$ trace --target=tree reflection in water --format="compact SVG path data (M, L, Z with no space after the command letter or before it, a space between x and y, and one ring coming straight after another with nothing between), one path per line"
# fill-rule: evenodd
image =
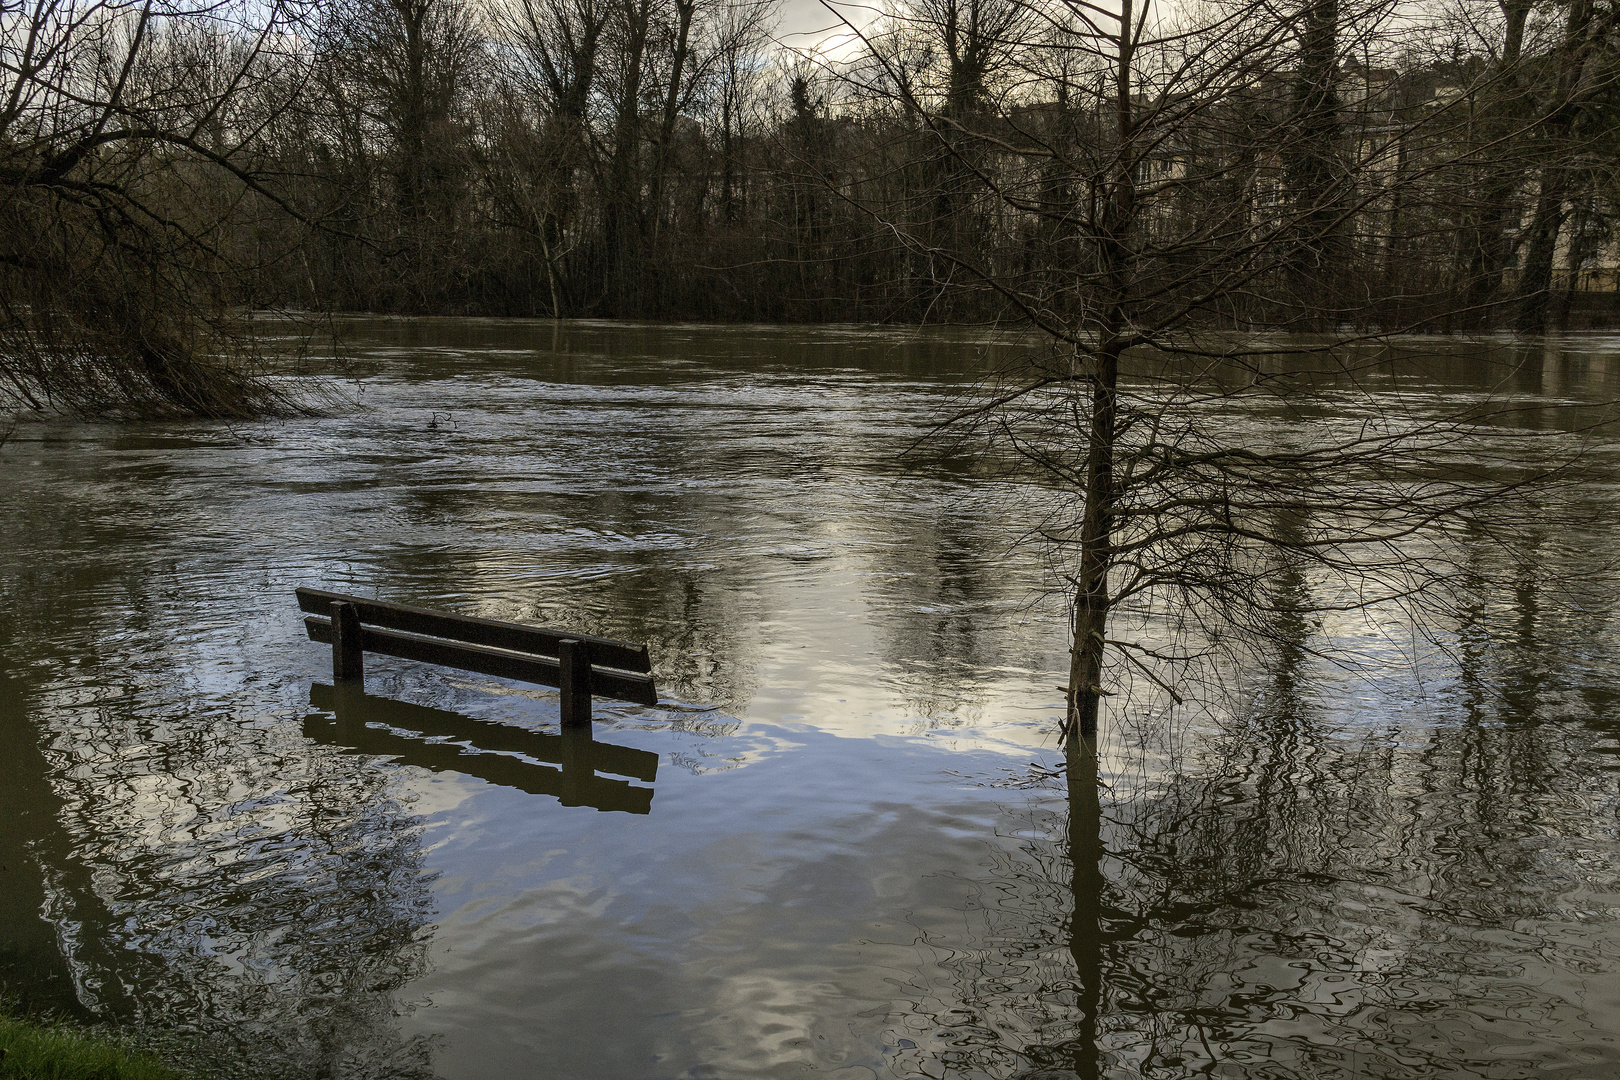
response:
M278 717L244 719L197 687L177 706L172 682L152 675L171 666L167 655L121 656L122 680L108 681L110 665L84 655L80 675L49 652L55 624L88 619L68 602L79 591L66 587L31 637L9 637L0 651L0 745L6 764L0 913L18 988L38 1004L113 1022L207 1076L429 1076L427 1043L398 1035L395 994L422 971L433 904L421 846L421 822L386 771L353 769L337 752L308 743Z
M1097 748L1077 739L1068 743L1062 803L1044 802L1011 827L1020 844L1002 847L978 921L944 963L956 985L926 987L892 1035L894 1075L1059 1080L1138 1077L1344 1078L1597 1076L1620 1070L1620 1054L1601 1020L1614 959L1595 952L1586 925L1604 904L1592 877L1620 878L1620 859L1603 824L1617 805L1612 757L1592 751L1614 735L1608 659L1591 655L1603 615L1543 599L1560 568L1544 564L1498 609L1457 612L1449 676L1433 664L1425 691L1391 674L1382 687L1340 679L1313 658L1288 602L1307 582L1276 578L1278 634L1251 712L1200 734L1198 753L1156 784L1117 792L1099 782ZM1100 757L1105 777L1129 753L1118 738Z
M19 672L8 671L4 654L0 654L0 775L0 817L8 826L0 831L0 983L13 993L22 993L27 1006L78 1015L82 1013L70 973L60 951L55 927L43 917L47 895L39 861L46 853L71 849L71 842L59 834L60 803L51 787L48 769L25 706L28 696L27 682Z
M426 1046L401 1045L395 1030L393 993L422 970L432 902L429 877L423 872L419 820L380 771L351 769L320 748L292 744L279 729L256 740L230 719L198 722L185 740L164 739L164 762L144 760L139 719L111 717L96 730L83 721L56 734L53 772L65 790L63 819L78 843L49 860L52 868L84 867L83 881L52 878L51 917L66 929L65 949L82 1000L188 1058L231 1073L247 1065L258 1075L317 1075L340 1069L347 1075L407 1076L426 1071ZM198 1018L206 1018L207 1042L191 1045L186 1036ZM285 786L268 793L257 780L281 776ZM178 740L191 760L175 760ZM123 754L106 754L108 744L127 748ZM244 753L243 736L260 744Z

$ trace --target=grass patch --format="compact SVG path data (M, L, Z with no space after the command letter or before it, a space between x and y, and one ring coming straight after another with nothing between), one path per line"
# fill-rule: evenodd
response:
M48 1020L30 1020L0 1014L0 1080L183 1080L182 1076L162 1065L156 1058L60 1022Z

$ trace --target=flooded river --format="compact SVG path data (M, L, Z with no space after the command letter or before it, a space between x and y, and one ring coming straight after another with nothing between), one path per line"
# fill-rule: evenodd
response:
M1213 712L1190 713L1150 752L1115 732L1104 748L1100 823L1072 812L1055 735L1068 645L1037 551L1019 544L1044 497L948 453L902 455L988 362L976 333L365 319L350 326L355 407L322 418L258 424L24 422L0 455L0 980L32 1001L114 1024L202 1073L246 1077L862 1078L1169 1077L1613 1077L1620 1074L1620 687L1616 660L1620 499L1598 484L1582 495L1601 511L1587 532L1547 534L1538 575L1493 603L1448 615L1449 651L1348 673L1289 648L1244 675L1245 692ZM657 763L567 786L544 749L558 725L554 691L383 658L367 658L367 697L344 704L331 692L331 650L306 640L292 591L300 584L649 643L663 705L597 704L596 738ZM1513 378L1526 403L1616 394L1620 339L1536 345ZM1466 349L1450 345L1425 392L1462 401L1481 390ZM1086 835L1101 840L1095 877L1075 870Z

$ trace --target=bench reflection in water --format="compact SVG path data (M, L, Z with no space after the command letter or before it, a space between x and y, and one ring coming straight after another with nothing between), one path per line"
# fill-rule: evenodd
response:
M317 743L344 747L346 752L385 755L402 763L436 771L453 771L532 794L556 797L566 806L590 806L599 810L649 814L653 789L595 775L598 770L651 783L655 778L658 756L651 752L594 741L590 727L565 729L561 735L551 735L367 694L357 689L313 683L310 692L310 705L334 716L308 715L303 722L304 735ZM558 764L556 769L527 759ZM444 738L455 742L427 741Z

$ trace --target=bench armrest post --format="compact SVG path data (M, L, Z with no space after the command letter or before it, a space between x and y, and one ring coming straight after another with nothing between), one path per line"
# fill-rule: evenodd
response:
M330 605L332 630L333 676L335 682L349 684L355 687L363 687L363 646L362 631L358 613L353 603L335 602Z
M561 723L563 728L583 726L588 729L591 723L591 669L590 648L587 643L573 639L563 639L558 642L559 680L561 703Z

